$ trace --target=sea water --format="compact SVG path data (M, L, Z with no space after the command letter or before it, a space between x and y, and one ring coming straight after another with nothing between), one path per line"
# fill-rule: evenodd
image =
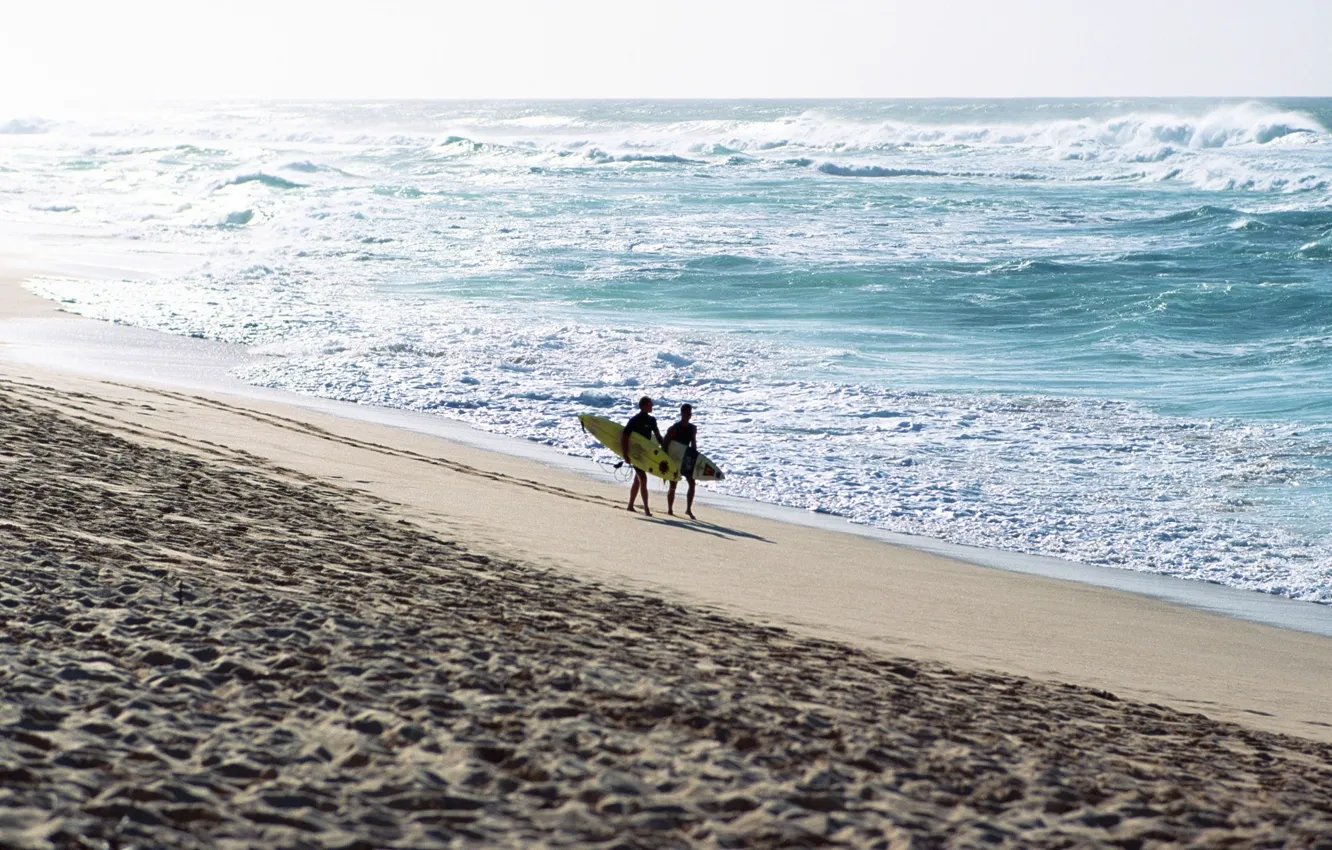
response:
M695 405L701 447L726 469L725 493L829 513L894 531L1221 583L1328 603L1332 597L1332 100L933 101L212 103L99 113L0 116L0 237L8 247L131 270L111 277L38 279L36 291L88 316L250 346L265 357L240 375L251 383L368 404L429 411L596 459L608 455L578 428L579 411L627 419L639 395L652 395L666 421L682 401Z

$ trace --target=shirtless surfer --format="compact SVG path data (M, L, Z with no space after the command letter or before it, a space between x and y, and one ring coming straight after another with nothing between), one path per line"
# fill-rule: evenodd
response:
M627 461L629 457L629 442L631 434L637 433L648 439L655 438L659 444L664 443L655 418L651 414L653 407L653 400L645 395L639 402L639 412L628 421L621 435L621 456ZM646 472L631 464L635 474L631 489L627 510L635 513L634 502L641 490L644 514L652 516L648 502L648 485Z
M695 493L694 467L698 457L697 444L697 427L691 423L692 406L686 403L680 407L680 419L667 430L664 444L668 451L671 442L681 442L685 448L681 465L681 473L688 481L686 514L691 519L695 519L692 510ZM668 507L668 514L674 516L673 508L678 480L670 482L667 495Z

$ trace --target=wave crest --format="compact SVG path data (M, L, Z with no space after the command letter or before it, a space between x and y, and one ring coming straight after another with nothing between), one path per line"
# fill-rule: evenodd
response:
M221 186L238 185L253 182L257 182L270 188L287 189L304 188L306 184L294 182L281 177L260 172L241 175L224 182Z
M818 170L823 173L835 176L864 177L944 177L949 175L945 172L914 168L895 168L870 165L858 166L846 166L828 162L819 166Z
M24 135L46 133L49 127L49 122L36 118L22 119L14 118L0 124L0 135Z
M893 167L870 165L843 165L831 162L826 162L819 166L818 171L834 176L886 178L919 177L941 177L967 179L990 179L1024 181L1031 181L1047 179L1043 176L1027 172L938 171L929 169Z

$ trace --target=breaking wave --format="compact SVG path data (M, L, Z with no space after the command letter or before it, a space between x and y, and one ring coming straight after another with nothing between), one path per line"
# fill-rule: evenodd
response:
M759 154L793 148L829 152L869 152L878 150L942 146L1046 148L1070 159L1094 159L1110 150L1125 161L1158 162L1182 152L1279 143L1328 141L1328 129L1310 114L1249 102L1221 106L1199 114L1139 111L1101 117L1066 117L1036 121L930 122L884 118L867 109L862 116L821 107L765 120L692 120L645 122L609 122L592 135L588 123L573 116L547 116L547 120L515 126L480 122L466 128L468 135L450 135L441 144L475 146L488 143L511 144L520 141L533 146L594 144L593 156L609 156L615 147L686 149L704 156L725 156L737 153Z
M0 124L0 135L24 135L46 133L50 122L37 118L21 119L14 118Z
M118 250L133 279L50 282L43 291L92 316L256 346L271 358L244 373L256 383L377 404L445 412L483 427L587 453L573 414L593 409L620 416L640 394L698 405L711 453L728 468L727 492L841 515L885 528L1198 578L1332 603L1332 432L1332 196L1332 100L1282 102L787 102L255 104L225 111L163 111L133 119L4 124L0 233L91 267ZM154 258L198 264L164 276Z
M983 178L1028 181L1046 179L1040 175L1024 172L996 173L969 171L946 172L927 169L886 167L875 165L844 165L828 162L819 166L818 171L835 176L885 178L916 177L931 177L969 179Z
M289 189L304 188L306 184L299 183L274 175L259 172L241 175L224 182L221 186L238 185L255 182L269 187L279 189Z
M909 168L894 168L871 165L849 166L828 162L819 166L818 170L823 173L837 176L860 177L947 177L949 173L925 169Z

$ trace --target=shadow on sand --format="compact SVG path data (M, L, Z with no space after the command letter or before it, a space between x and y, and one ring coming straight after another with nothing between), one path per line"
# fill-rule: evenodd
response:
M748 539L770 544L774 542L759 535L712 523L696 520L686 520L668 515L654 513L652 519L670 526L698 533L702 533L724 539Z

